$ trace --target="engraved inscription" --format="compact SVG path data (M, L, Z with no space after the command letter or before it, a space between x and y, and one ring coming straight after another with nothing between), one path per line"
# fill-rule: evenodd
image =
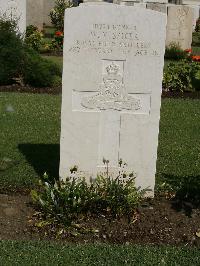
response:
M109 55L116 51L121 51L124 55L128 54L133 53L134 56L159 56L159 53L155 49L151 47L151 43L148 41L143 41L135 25L118 24L120 25L110 24L93 24L89 30L88 28L88 36L82 39L75 40L74 44L69 48L69 52L76 54L80 53L82 51L86 52L89 51L93 51L99 54Z
M102 70L106 72L103 76L102 79L102 83L99 87L99 91L96 95L83 98L81 104L84 107L89 109L93 109L106 110L111 109L120 111L125 110L137 110L141 109L141 104L140 99L134 97L127 94L123 80L123 76L119 73L121 72L122 74L122 69L120 72L120 66L113 61L112 61Z

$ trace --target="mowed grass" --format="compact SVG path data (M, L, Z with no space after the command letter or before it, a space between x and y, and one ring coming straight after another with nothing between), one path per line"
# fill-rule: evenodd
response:
M200 265L199 249L192 249L172 247L155 247L145 246L107 245L68 245L44 242L27 242L5 241L0 241L0 261L1 265L67 265L71 266L78 265L113 265L117 266L126 265L150 265L148 266L157 265L162 265L173 266L178 265L182 266L195 265Z
M63 57L61 56L52 56L42 55L43 58L50 60L59 65L60 69L64 68L63 67Z
M0 156L0 188L17 187L29 187L33 184L46 172L51 176L58 177L59 157L60 121L60 114L61 96L42 94L0 93ZM177 185L184 180L187 182L189 178L193 180L199 180L200 172L200 139L199 135L200 129L200 100L180 99L163 99L162 102L159 139L157 170L157 185L163 184L167 179L170 183L172 179L177 179Z
M58 172L59 150L60 118L60 107L61 97L44 94L31 94L9 93L0 93L0 177L0 188L12 186L22 187L24 186L28 187L36 181L38 177L42 175L46 171L54 175Z

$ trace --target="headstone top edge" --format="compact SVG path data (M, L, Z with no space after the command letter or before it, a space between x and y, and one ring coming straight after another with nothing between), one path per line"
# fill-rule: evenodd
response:
M152 15L152 16L156 14L157 17L160 17L158 16L165 18L167 17L166 14L149 9L143 8L141 8L137 6L133 6L119 5L111 3L112 4L107 3L105 4L101 4L97 2L97 4L94 3L96 2L92 2L92 4L84 3L78 6L79 7L74 7L66 9L65 12L68 16L68 14L77 12L82 11L82 8L84 8L84 10L89 9L97 9L95 8L108 10L110 9L121 10L125 10L129 13L131 8L131 12L135 12L134 11L138 14L138 13Z

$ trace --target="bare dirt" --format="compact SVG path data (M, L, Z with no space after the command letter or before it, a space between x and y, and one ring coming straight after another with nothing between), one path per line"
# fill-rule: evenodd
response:
M198 237L200 230L200 208L194 208L191 203L174 201L163 198L156 198L153 200L149 200L138 209L136 217L131 224L125 219L120 219L118 220L102 216L85 218L81 223L82 228L86 228L84 232L78 235L67 231L61 238L58 238L59 241L79 243L89 243L103 242L121 244L150 244L161 245L167 244L174 245L195 246L200 247L200 238ZM44 239L51 240L55 240L55 228L39 229L34 226L33 221L34 220L33 215L35 211L31 203L31 198L27 195L12 195L0 194L0 240L5 240L9 239L16 240ZM92 228L93 232L86 230Z
M38 88L29 86L28 85L24 86L13 84L14 85L0 86L0 92L10 92L29 93L33 93L44 94L42 93L51 94L61 94L62 89L61 86L53 87ZM162 94L162 98L185 98L196 99L200 99L200 91L190 92L184 92L184 93L177 91L163 91Z

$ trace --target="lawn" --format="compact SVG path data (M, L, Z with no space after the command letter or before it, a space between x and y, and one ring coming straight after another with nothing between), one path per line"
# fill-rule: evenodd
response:
M120 246L114 245L111 246L107 245L66 245L44 242L26 242L4 241L0 241L0 259L1 265L67 265L71 266L78 265L122 265L147 265L151 266L156 265L162 265L173 266L178 265L182 266L195 265L200 265L200 261L199 250L195 249L180 248L174 247L133 246L121 245Z
M29 94L7 93L0 93L0 110L1 114L0 123L0 136L1 140L0 145L0 186L3 187L15 186L20 187L25 186L29 186L36 181L37 177L42 175L46 170L52 175L56 175L58 171L59 151L60 118L60 107L61 97L44 94Z
M43 57L50 60L59 65L62 70L63 64L63 57L61 56L55 56L51 55L53 56L42 55L42 57Z
M0 124L0 136L1 140L0 145L0 187L29 187L36 182L38 178L46 171L51 176L58 176L59 154L60 116L61 96L56 95L38 94L0 93L0 108L1 113ZM189 178L196 182L200 175L200 140L199 136L200 128L200 100L180 99L163 99L162 102L160 128L157 169L157 185L162 183L166 180L172 185L174 179L178 180L175 185L178 188L180 182L187 182Z

